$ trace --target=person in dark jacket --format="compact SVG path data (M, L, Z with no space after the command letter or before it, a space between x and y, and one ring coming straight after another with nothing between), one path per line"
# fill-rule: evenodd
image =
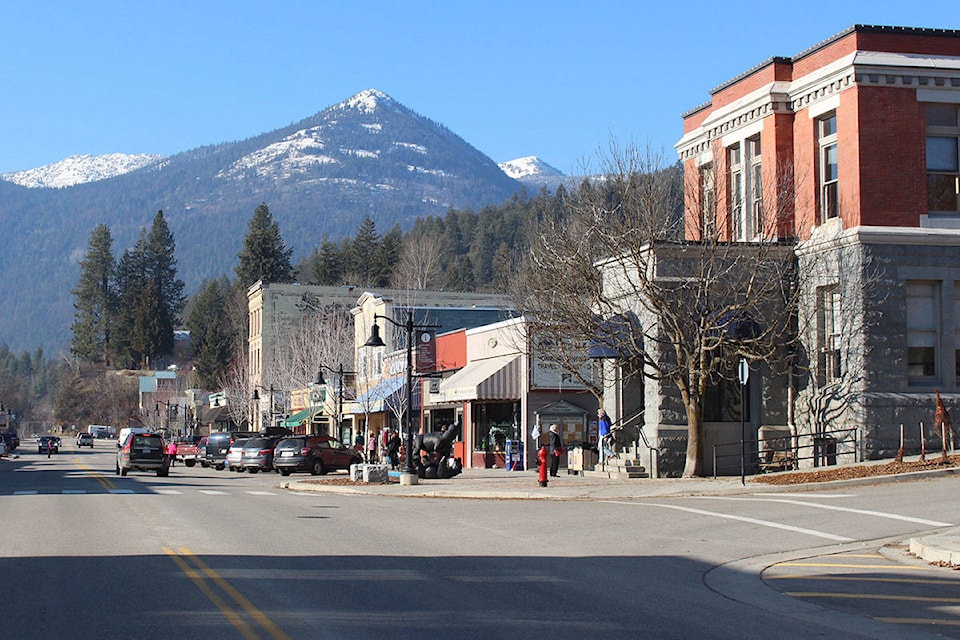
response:
M396 432L391 430L387 442L387 452L390 460L391 468L394 470L398 469L400 464L400 456L399 454L401 443L399 436Z
M557 424L551 424L549 427L549 445L550 457L549 466L549 475L553 477L557 477L558 473L560 458L564 454L563 444L559 432L559 428Z

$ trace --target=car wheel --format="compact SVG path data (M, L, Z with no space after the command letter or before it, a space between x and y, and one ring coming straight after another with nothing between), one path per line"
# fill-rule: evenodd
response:
M124 468L120 468L120 475L122 476L126 476L128 473L128 469Z
M191 467L195 466L196 462L195 460L186 460L185 463L187 467Z
M310 471L311 475L324 475L325 471L324 466L321 460L314 460L310 467Z
M288 469L284 468L283 469L279 469L279 473L283 476L285 477L290 475L291 473L292 472Z
M168 477L169 475L169 469L167 468L160 468L162 469L158 469L156 473L157 477Z
M118 463L116 463L116 470L115 468L116 475L120 475L120 468Z
M247 469L247 472L251 474L255 474L259 472L259 468L253 467Z
M214 465L216 470L221 471L225 468L225 465L221 464Z

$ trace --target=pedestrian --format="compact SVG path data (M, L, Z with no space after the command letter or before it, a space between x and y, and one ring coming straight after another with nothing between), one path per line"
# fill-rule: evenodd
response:
M171 441L167 446L167 452L169 459L169 467L173 467L176 459L177 451L177 446L175 442Z
M395 470L399 468L400 460L399 456L401 444L399 436L395 431L391 430L388 440L388 454L390 461L391 469Z
M377 445L377 440L376 436L372 433L370 433L367 444L367 451L368 457L367 459L369 463L376 463Z
M598 416L598 446L599 460L601 465L605 465L607 457L607 440L611 432L611 420L603 408L599 408L597 412Z
M558 477L558 473L560 458L564 452L563 444L559 432L559 428L557 424L551 424L549 427L549 450L551 455L550 460L549 475L552 477Z

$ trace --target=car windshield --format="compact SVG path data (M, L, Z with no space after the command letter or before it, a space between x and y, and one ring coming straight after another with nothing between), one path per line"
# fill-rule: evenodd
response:
M255 438L248 440L244 447L245 449L248 448L252 449L269 448L272 446L275 440L267 438Z

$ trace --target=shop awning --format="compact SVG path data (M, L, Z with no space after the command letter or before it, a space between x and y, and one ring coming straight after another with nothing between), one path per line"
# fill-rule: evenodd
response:
M479 400L518 400L522 394L520 356L511 356L486 359L470 363L450 377L440 382L439 392L429 394L429 402L434 403Z
M376 385L364 393L358 396L351 404L355 407L354 413L377 413L385 410L385 402L397 393L403 388L405 378L401 376L382 380Z
M285 419L284 426L289 427L294 427L299 426L311 419L311 412L315 415L316 413L320 413L320 409L315 408L311 409L304 409L297 412Z

